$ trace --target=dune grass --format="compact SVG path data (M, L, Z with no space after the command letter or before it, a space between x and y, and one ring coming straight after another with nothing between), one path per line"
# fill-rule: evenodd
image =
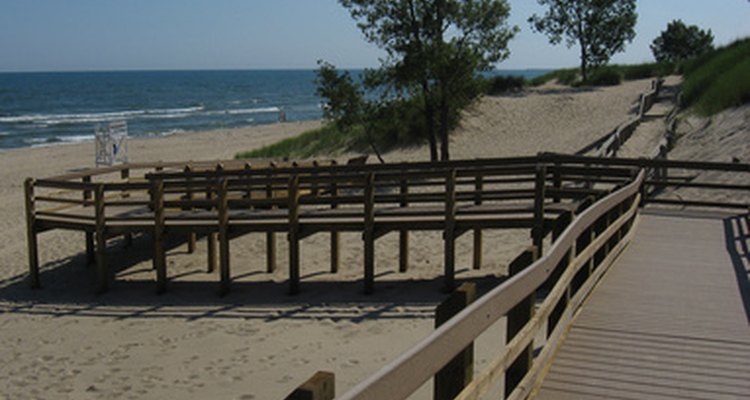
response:
M358 135L347 132L343 132L336 127L335 124L328 124L320 128L305 132L298 136L286 139L271 145L250 151L239 153L234 157L238 159L247 158L281 158L286 157L298 159L309 158L317 155L329 153L333 151L346 149L350 147Z
M724 48L716 50L706 55L686 64L684 68L685 76L683 87L683 101L685 106L693 107L695 111L704 116L709 116L726 109L750 102L750 37L736 42Z

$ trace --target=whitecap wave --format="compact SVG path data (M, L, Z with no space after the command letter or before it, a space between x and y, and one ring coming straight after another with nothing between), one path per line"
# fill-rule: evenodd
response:
M77 124L104 122L109 122L119 120L125 120L144 117L153 118L178 118L187 116L204 110L203 106L163 109L154 109L93 113L63 114L36 114L0 117L0 123L17 124L32 124L49 126L50 125Z

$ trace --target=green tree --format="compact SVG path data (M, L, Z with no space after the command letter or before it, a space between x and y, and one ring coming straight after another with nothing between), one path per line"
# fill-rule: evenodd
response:
M635 36L634 28L637 20L636 5L636 0L536 0L540 5L549 7L543 16L534 15L528 20L534 30L546 34L553 45L561 43L564 39L568 47L578 44L580 48L580 56L581 64L580 69L582 80L587 81L590 67L596 67L606 64L613 55L624 50L625 42L632 42Z
M480 93L479 73L489 68L509 55L508 43L518 29L507 24L510 8L506 0L339 0L357 22L366 39L385 50L387 57L381 61L381 67L367 73L366 84L371 90L376 88L386 97L399 98L405 96L419 101L432 160L446 160L450 158L448 134L456 126L461 110L473 101ZM438 155L438 139L440 143L440 154Z
M667 29L661 32L660 36L654 39L650 46L655 58L658 62L671 61L679 61L699 56L713 50L713 35L711 30L703 30L694 25L686 25L680 20L674 20L668 24Z
M317 61L320 67L317 73L315 82L317 86L316 94L326 101L323 110L325 118L336 123L339 129L345 130L356 124L361 123L363 116L365 105L364 97L360 88L352 79L348 72L339 73L334 66L327 62Z

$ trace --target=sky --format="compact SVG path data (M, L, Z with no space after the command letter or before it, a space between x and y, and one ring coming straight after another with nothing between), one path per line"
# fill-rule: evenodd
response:
M382 51L365 40L346 10L335 0L0 0L0 72L53 71L204 69L313 69L321 58L341 68L377 67ZM750 36L750 3L746 0L638 0L637 38L611 61L617 63L639 63L653 60L649 45L673 18L713 31L716 45L728 44L736 39ZM543 13L544 9L533 0L509 0L512 9L509 23L522 29L510 44L511 56L496 67L503 69L550 68L570 67L578 64L578 50L564 45L552 46L543 35L531 31L527 19L534 13Z

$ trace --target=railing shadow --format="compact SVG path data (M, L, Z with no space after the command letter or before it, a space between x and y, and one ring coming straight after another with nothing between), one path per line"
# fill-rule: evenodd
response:
M345 280L323 271L310 271L302 282L302 293L289 296L287 280L275 281L270 273L264 281L265 272L254 271L235 276L230 294L220 298L218 272L208 274L202 266L170 277L167 294L157 295L155 279L135 277L151 270L137 264L152 257L147 240L135 240L133 246L125 249L119 245L109 248L110 267L118 276L107 293L95 294L95 267L87 265L85 254L81 253L45 265L41 272L42 290L30 290L27 273L0 281L0 313L61 317L83 317L124 319L139 318L172 318L186 320L214 319L277 320L322 320L358 322L377 319L433 319L434 307L446 298L442 290L444 282L438 271L432 279L416 279L408 274L399 280L397 265L390 268L379 268L378 277L388 279L377 280L375 294L364 295L362 278ZM505 280L494 276L474 277L461 280L460 270L458 280L476 283L478 294L483 294ZM174 245L181 245L183 241L175 240Z
M750 214L728 217L723 220L724 224L726 245L727 250L732 260L736 276L738 286L742 299L748 323L750 324Z

